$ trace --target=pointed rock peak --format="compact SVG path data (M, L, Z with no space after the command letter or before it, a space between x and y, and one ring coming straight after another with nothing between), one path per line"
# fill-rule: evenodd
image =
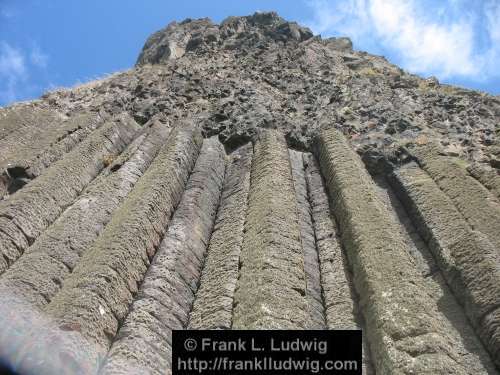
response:
M250 16L236 17L228 17L219 25L215 24L208 18L193 20L189 18L179 23L175 22L170 23L166 28L155 33L147 39L136 65L153 64L161 64L173 59L181 57L186 53L192 51L197 53L214 52L220 49L224 50L246 49L275 43L299 43L313 37L311 30L294 22L289 22L280 17L276 12L257 12Z
M280 17L276 12L272 11L270 12L255 12L253 15L244 17L252 24L255 25L277 25L286 22L283 18Z

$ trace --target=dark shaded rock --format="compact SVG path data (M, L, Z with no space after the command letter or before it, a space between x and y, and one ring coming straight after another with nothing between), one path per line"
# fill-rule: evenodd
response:
M457 154L474 162L489 162L491 153L487 150L499 138L500 101L493 96L440 83L434 76L426 79L411 74L388 62L385 58L354 50L350 39L345 37L320 38L306 28L282 18L275 12L260 12L249 16L229 17L217 25L209 19L187 19L181 22L172 22L166 28L155 33L147 40L133 69L70 91L58 91L44 95L41 105L53 107L65 114L83 110L98 111L111 115L126 111L140 124L144 124L152 117L160 113L173 120L189 117L201 122L205 136L219 135L220 139L236 145L239 139L252 139L256 128L275 128L283 130L289 144L300 149L307 148L320 129L333 126L344 129L355 147L370 145L363 152L374 147L384 149L426 138L468 149Z
M495 156L490 159L490 162L491 166L497 169L500 169L500 157Z
M337 37L332 37L330 38L326 38L324 41L327 47L337 50L342 51L352 51L353 45L351 39L346 37L342 37L336 38Z

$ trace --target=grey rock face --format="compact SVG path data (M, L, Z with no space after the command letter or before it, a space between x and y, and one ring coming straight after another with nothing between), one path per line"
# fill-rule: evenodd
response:
M204 256L213 226L224 175L224 151L218 140L213 138L204 142L199 157L187 184L186 189L163 240L145 276L136 298L130 307L130 311L111 348L105 365L101 372L113 374L126 372L133 368L151 368L151 374L165 374L171 367L171 330L185 327L199 281Z
M251 180L244 237L240 257L240 275L236 286L234 298L233 328L240 329L293 329L308 328L310 317L306 297L306 283L295 193L293 186L288 150L283 136L275 131L268 130L263 133L256 144L252 163Z
M189 328L194 329L229 329L232 325L232 317L235 288L239 273L239 263L245 223L249 188L250 184L250 170L252 159L253 149L251 144L247 144L231 154L227 163L224 185L220 205L208 248L200 284L190 315Z
M354 50L348 38L322 38L314 35L308 29L282 19L274 13L259 13L246 17L230 17L218 25L207 19L174 22L150 37L141 52L135 68L72 90L49 92L32 106L65 114L80 111L100 111L104 116L126 111L140 123L144 123L155 114L178 120L188 116L201 125L206 136L217 135L224 144L233 148L255 138L258 128L280 128L285 134L290 145L303 150L310 148L312 140L322 128L328 128L333 123L347 135L359 153L380 156L397 157L400 148L433 140L448 148L452 154L474 162L496 165L498 157L491 152L498 146L498 120L500 116L500 98L486 94L442 84L431 78L424 79L406 72L381 57Z
M97 175L104 167L104 159L121 151L132 139L138 129L137 124L131 119L127 117L108 123L70 153L63 159L56 163L44 174L30 183L16 194L6 200L0 202L0 218L2 224L0 252L3 256L0 260L0 272L2 272L22 255L24 251L62 212L82 191Z
M354 283L359 294L361 309L365 311L367 336L369 341L376 344L372 347L377 372L413 374L450 373L451 366L455 374L467 374L467 369L457 365L458 353L453 353L454 348L449 345L448 333L441 331L437 316L437 309L430 304L429 297L422 278L416 271L405 242L389 215L388 211L375 193L374 185L357 157L347 144L344 137L335 129L322 134L318 145L321 164L329 191L333 196L333 207L339 219L340 226L344 228L342 238L349 261L352 265L354 274Z
M66 211L27 249L27 253L16 264L12 266L0 280L0 289L5 297L12 293L38 309L44 307L60 289L64 278L71 273L87 249L100 234L111 218L113 212L122 202L148 167L166 138L169 129L163 126L155 124L151 127L146 127L120 156L99 175L84 191Z
M495 374L500 368L500 187L499 98L411 75L379 57L355 50L349 38L322 38L272 12L229 18L217 25L208 19L176 21L149 37L133 69L68 90L51 91L38 100L0 109L0 356L23 374L103 373L108 374L167 374L171 372L171 329L293 328L363 329L363 374Z

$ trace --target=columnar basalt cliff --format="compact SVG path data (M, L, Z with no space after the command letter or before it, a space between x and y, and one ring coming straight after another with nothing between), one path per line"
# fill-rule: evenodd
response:
M500 369L500 98L411 75L380 57L353 50L349 38L320 38L306 28L267 12L245 17L230 17L218 25L207 19L174 22L148 39L134 68L72 89L52 91L37 100L0 108L0 357L21 374L126 373L164 374L171 372L171 333L173 329L363 329L363 374L496 374Z

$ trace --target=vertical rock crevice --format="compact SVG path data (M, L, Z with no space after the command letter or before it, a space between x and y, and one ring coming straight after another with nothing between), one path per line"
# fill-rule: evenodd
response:
M408 245L411 255L415 262L415 268L422 273L429 291L429 302L434 306L437 313L436 317L440 322L443 330L448 332L453 346L457 352L461 354L460 362L470 373L479 374L490 374L495 372L494 365L480 339L476 334L462 307L457 300L447 284L433 256L426 243L420 236L417 229L391 187L384 176L376 175L374 179L380 197L388 209Z
M389 213L376 193L374 184L358 156L350 147L342 133L333 128L322 132L317 142L318 156L330 197L341 231L341 238L353 271L354 284L360 297L360 304L366 323L367 337L377 373L430 374L450 374L451 368L455 374L466 374L467 370L459 363L459 353L449 344L450 340L446 332L441 331L436 309L429 302L429 294L422 276L416 271L405 242L398 229L390 218Z
M436 147L428 146L414 150L413 155L422 169L426 171L439 187L450 199L472 229L480 232L487 236L496 249L500 257L500 202L487 188L470 176L466 169L449 158L439 155L439 151Z
M119 154L135 136L139 126L129 118L118 118L104 125L61 160L53 165L41 176L33 181L7 200L0 201L0 218L2 222L0 236L0 252L4 257L0 259L0 274L10 267L47 227L57 219L66 207L70 206L76 198L84 189L99 173L105 166L105 158Z
M307 328L308 308L306 297L306 284L304 270L303 253L301 245L295 195L290 167L288 150L284 136L275 130L264 130L255 144L251 173L251 180L248 203L248 212L240 260L241 266L234 299L235 303L232 328L239 329L285 329Z
M100 374L122 374L129 373L131 368L140 373L164 374L171 370L171 330L181 329L186 326L199 281L206 250L212 231L223 183L225 166L224 160L225 156L224 148L215 137L204 141L200 154L188 181L186 188L165 235L146 273L136 297L130 307L129 312L118 332Z
M60 289L65 278L71 273L84 253L101 233L121 203L150 165L171 130L160 123L148 128L131 143L120 156L95 179L76 200L26 251L20 259L0 277L0 296L6 304L12 295L23 303L28 303L31 308L43 308Z
M498 366L500 355L500 272L498 251L491 244L484 234L471 230L469 225L455 206L451 199L441 190L427 173L414 164L410 164L400 168L393 173L390 180L394 189L434 256L449 286L464 308L476 331Z
M318 250L316 246L316 238L311 215L311 204L308 192L303 159L304 153L293 150L289 150L291 168L294 188L297 205L297 212L299 223L304 262L304 269L306 281L306 297L308 304L309 316L308 329L323 329L326 327L325 318L325 308L323 303L318 254Z
M314 156L310 154L304 154L304 163L306 167L306 178L309 198L311 205L312 218L319 258L321 283L325 312L326 325L328 329L360 329L365 330L365 323L360 311L359 298L356 294L352 280L352 274L340 241L336 220L330 209L330 204L318 164ZM363 344L363 374L375 374L370 356L366 333L364 331Z
M188 328L193 329L230 329L232 325L234 294L239 272L239 261L243 238L245 220L247 213L247 203L250 184L250 172L252 161L253 145L249 143L232 152L229 157L220 204L213 232L210 241L199 287L190 316Z
M122 319L126 316L135 293L158 247L176 206L180 200L189 175L199 154L203 140L199 130L190 126L179 125L172 132L168 140L144 175L139 179L134 188L119 207L102 233L94 243L85 253L71 274L67 277L61 290L44 309L48 317L59 327L60 331L41 332L36 339L58 343L64 342L63 352L53 352L47 364L57 370L61 360L68 359L77 362L85 362L95 367L91 370L95 373L112 342ZM40 361L35 351L22 358L21 368L28 372L39 367Z

